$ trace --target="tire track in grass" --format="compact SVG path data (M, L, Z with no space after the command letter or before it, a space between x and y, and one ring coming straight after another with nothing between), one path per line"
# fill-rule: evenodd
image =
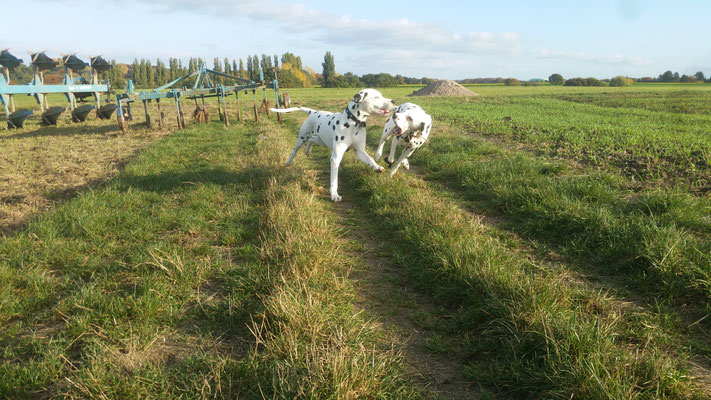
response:
M463 367L461 353L456 351L458 339L446 334L435 334L430 326L440 319L441 310L428 298L409 286L402 277L401 272L385 254L384 244L375 241L363 222L363 216L352 201L346 200L333 206L337 221L350 256L357 262L349 277L355 286L359 298L357 305L376 321L384 335L385 347L392 347L402 354L405 366L411 377L422 389L428 398L475 399L481 397L479 392L462 374ZM328 184L328 173L320 169L319 174L321 184ZM323 199L330 201L326 194ZM318 159L326 158L316 155Z
M358 305L375 318L390 343L403 354L406 367L415 382L422 386L431 398L468 399L476 399L480 397L479 391L462 375L463 359L458 339L447 335L436 335L428 326L437 315L441 315L443 311L428 298L409 286L402 276L401 272L385 254L386 243L378 243L363 225L363 215L357 210L352 202L347 200L335 206L344 239L350 242L349 252L360 264L348 277L354 282L359 298Z
M364 310L369 318L373 318L383 336L381 346L385 349L394 349L403 357L402 361L411 378L428 399L479 399L482 392L464 378L461 352L457 350L460 340L453 336L441 332L435 333L431 326L441 320L441 310L430 299L408 285L391 259L384 255L387 243L379 243L375 241L369 231L373 227L363 221L364 215L360 213L353 202L347 199L340 203L331 203L328 193L329 175L329 154L322 148L314 147L310 158L300 153L295 164L307 164L317 177L320 195L330 213L330 217L339 229L346 253L351 259L353 266L348 278L354 286L358 297L356 305L359 309ZM291 130L299 127L291 121L286 121ZM369 168L366 173L373 173ZM349 185L342 181L341 185Z

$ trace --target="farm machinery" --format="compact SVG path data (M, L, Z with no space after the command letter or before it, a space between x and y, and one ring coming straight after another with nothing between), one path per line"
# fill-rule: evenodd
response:
M0 54L0 65L2 69L0 76L0 102L3 106L8 128L21 128L25 120L35 112L31 110L15 110L13 95L23 94L35 97L40 109L42 123L46 125L56 125L59 117L68 109L71 113L72 122L83 122L92 110L96 108L98 117L104 119L110 118L117 106L113 104L107 104L101 107L101 94L109 92L110 88L109 84L99 84L98 75L110 69L111 65L100 56L90 57L90 62L86 63L74 55L62 56L59 61L46 56L45 52L31 53L30 57L34 75L30 83L24 84L10 84L10 71L22 64L23 60L16 57L4 49ZM65 70L62 84L44 84L44 73L57 67L60 61ZM62 93L66 96L68 103L67 108L59 106L50 107L47 100L47 94ZM88 81L80 76L74 77L74 73L81 71L90 66L90 76ZM94 97L95 105L78 105L77 100L81 101L89 97Z
M237 110L237 120L242 120L239 95L242 90L246 94L252 93L254 116L255 120L259 122L259 114L257 102L257 91L261 89L263 97L261 108L269 115L269 104L266 93L267 88L273 88L276 100L276 107L279 107L278 82L276 78L270 82L265 82L262 69L259 70L259 81L250 80L209 69L203 64L195 71L178 78L160 87L147 91L136 92L130 80L125 94L117 94L117 118L119 127L122 131L127 132L127 120L132 120L131 104L137 101L142 101L145 115L145 122L147 126L152 127L151 119L147 105L155 100L159 114L158 124L161 128L165 123L160 101L164 99L175 104L177 125L180 130L185 127L184 115L181 104L183 98L194 101L196 107L192 117L199 122L209 122L209 114L205 98L216 98L218 114L225 125L230 126L226 99L234 93ZM194 77L195 81L191 88L184 86L180 87L180 83ZM217 82L217 76L233 83L230 85L225 85ZM282 114L277 114L280 122Z

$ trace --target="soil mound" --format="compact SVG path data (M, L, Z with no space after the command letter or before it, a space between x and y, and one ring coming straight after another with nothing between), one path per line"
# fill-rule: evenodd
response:
M460 96L478 96L478 94L451 80L441 80L430 84L425 87L418 90L408 96L451 96L455 97Z

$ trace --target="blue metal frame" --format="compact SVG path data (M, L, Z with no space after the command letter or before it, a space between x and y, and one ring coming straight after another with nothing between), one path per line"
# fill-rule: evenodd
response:
M19 94L24 94L34 96L40 107L40 111L43 112L49 107L46 100L46 94L55 93L65 93L71 110L76 109L76 99L74 94L81 93L89 93L93 94L96 100L96 109L98 110L100 106L100 93L108 93L110 89L110 84L98 84L98 75L92 67L91 74L92 84L86 84L76 83L76 80L72 76L71 70L65 65L65 76L61 85L45 85L43 81L43 72L39 69L35 67L33 80L29 83L24 85L10 84L9 70L5 69L5 74L0 74L0 102L3 106L6 118L10 127L14 127L14 125L10 120L11 111L14 111L14 105L12 102L12 95Z
M174 99L176 106L178 127L183 129L184 123L180 106L180 98L184 97L191 100L202 99L212 97L218 97L218 107L222 117L223 111L225 124L229 126L229 120L227 116L225 98L233 93L237 95L240 90L252 90L255 94L257 89L264 89L271 88L275 91L277 108L279 106L278 89L278 82L276 78L270 82L264 82L262 69L259 70L261 81L257 82L216 71L209 69L203 64L199 69L158 88L147 91L134 92L132 81L129 81L126 93L116 95L119 107L116 111L119 126L124 132L128 128L124 116L124 106L130 115L130 103L141 100L144 104L146 124L150 126L150 117L147 110L147 103L154 100L158 102L162 99ZM171 88L184 80L195 76L197 77L192 89L185 88L181 89ZM215 84L210 75L231 79L239 83L234 85ZM255 98L255 114L256 112L256 96Z

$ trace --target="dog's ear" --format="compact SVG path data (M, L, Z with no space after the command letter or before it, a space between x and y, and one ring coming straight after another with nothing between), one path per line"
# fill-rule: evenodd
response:
M357 103L359 103L365 99L368 95L368 92L366 91L360 91L353 97L353 101Z

